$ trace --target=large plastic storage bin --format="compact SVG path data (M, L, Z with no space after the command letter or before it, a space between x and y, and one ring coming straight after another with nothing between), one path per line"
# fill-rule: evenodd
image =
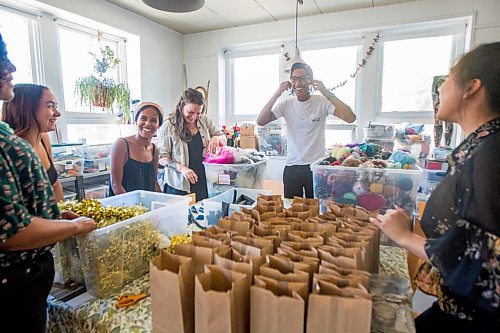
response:
M222 164L204 163L206 173L208 192L209 198L216 196L232 188L240 188L261 189L263 188L265 169L266 169L267 159L256 163L248 164Z
M424 173L420 183L420 187L419 191L424 194L429 195L432 193L432 192L439 184L445 176L447 172L445 171L439 170L435 170L423 169Z
M313 173L314 194L315 198L319 198L322 205L322 210L324 210L326 200L331 199L338 202L352 203L363 207L369 210L379 209L383 212L385 209L392 208L397 205L404 209L411 216L415 213L417 193L423 173L422 169L417 166L410 170L404 169L384 169L318 165L321 159L310 166Z
M77 176L84 174L83 173L82 144L52 144L52 150L54 165L56 169L58 174L58 178L65 178Z
M148 272L149 268L149 260L156 254L160 247L166 245L166 238L170 235L187 232L187 222L189 198L173 195L144 191L134 191L100 200L104 206L121 206L142 205L148 208L148 212L135 217L94 231L84 236L76 238L86 287L91 295L102 298L120 290L126 284Z
M218 220L223 217L223 203L229 203L229 207L228 211L227 216L231 216L234 211L240 211L242 207L250 209L256 205L241 205L233 204L234 201L238 199L242 194L256 201L259 194L270 195L272 192L268 190L263 190L240 188L233 188L212 198L203 200L204 210L204 219L207 225L213 225L217 224Z

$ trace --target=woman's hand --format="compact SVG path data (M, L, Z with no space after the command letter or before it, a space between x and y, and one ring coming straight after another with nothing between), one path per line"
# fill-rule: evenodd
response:
M214 136L209 140L208 147L208 151L212 154L216 154L218 148L225 145L226 143L222 138L218 136Z
M68 210L63 210L65 211L61 211L61 217L62 219L71 220L75 219L81 216L77 214L72 211Z
M378 227L393 241L397 244L404 247L408 240L412 237L413 233L411 227L411 221L405 211L399 207L396 206L395 210L391 209L386 211L385 215L378 214L376 218L370 218L370 221Z
M75 234L75 236L83 235L88 233L96 229L96 223L91 218L85 217L77 217L79 218L72 219L71 222L76 224L77 226L77 231Z
M194 171L187 167L183 166L180 171L185 179L187 180L192 184L194 184L198 181L198 177Z

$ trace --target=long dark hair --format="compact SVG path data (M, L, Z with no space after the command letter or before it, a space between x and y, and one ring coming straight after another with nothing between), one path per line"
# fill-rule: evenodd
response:
M188 127L185 122L183 114L183 109L186 104L194 104L203 106L205 105L205 101L201 92L191 88L189 88L183 92L178 102L174 111L170 114L168 119L174 127L176 132L183 141L188 142L192 139L192 135Z
M8 124L14 131L16 135L21 136L27 133L32 126L36 124L37 128L41 129L36 118L37 111L43 94L48 88L44 86L35 84L16 84L14 87L14 98L8 102L4 102L2 112L2 120Z
M500 114L500 42L493 42L495 43L483 44L479 46L462 56L452 69L451 72L456 74L457 82L462 88L466 87L467 83L474 79L479 79L485 88L487 102L492 111L496 114Z

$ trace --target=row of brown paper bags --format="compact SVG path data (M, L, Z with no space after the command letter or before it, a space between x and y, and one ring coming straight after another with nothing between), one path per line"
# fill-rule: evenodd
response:
M238 228L243 225L238 221L232 221L225 219L221 219L218 224L220 228L213 227L199 234L205 237L217 239L228 244L232 236L225 234L223 229L238 235L244 235L254 238L260 238L273 241L273 252L276 253L278 248L282 242L294 242L292 244L297 251L306 250L312 247L318 247L325 244L333 246L339 249L338 254L344 249L345 255L356 258L355 267L352 268L368 271L374 273L378 272L379 256L379 243L380 233L377 228L364 222L353 219L348 219L345 221L335 221L337 224L329 223L297 222L286 224L272 224L273 228L264 227L264 222L259 222L250 228ZM309 255L318 257L318 253L316 252ZM302 254L310 254L306 251ZM298 247L297 243L303 244Z
M319 267L319 274L313 273L312 293L309 293L310 267L301 266L295 263L291 267L289 261L275 256L268 256L268 262L259 268L255 256L245 263L235 256L236 250L223 246L216 249L211 249L184 244L176 247L176 252L185 255L175 255L164 252L151 260L150 269L153 327L153 332L304 332L305 326L308 332L369 332L371 320L371 297L366 290L369 283L369 274L361 271L344 269L325 261ZM215 265L205 264L201 273L199 261L211 262L211 250L215 253L213 261Z

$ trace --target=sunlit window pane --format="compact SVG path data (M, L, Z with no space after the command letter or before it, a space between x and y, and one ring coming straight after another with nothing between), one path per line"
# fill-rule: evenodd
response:
M29 23L30 19L0 9L0 32L7 46L8 54L10 60L15 65L17 69L13 76L13 83L33 83L34 81L32 66L29 37Z
M100 55L99 48L110 47L116 55L118 47L118 42L104 38L98 43L97 36L89 33L63 26L60 26L59 31L62 75L64 88L65 107L66 111L90 112L108 112L100 107L93 107L91 108L87 105L81 105L79 100L75 97L75 83L78 78L94 75L98 77L98 74L94 72L95 57L89 52ZM118 66L113 69L109 68L103 77L111 78L118 83L119 81Z
M301 55L305 62L312 67L314 75L314 79L322 81L327 88L332 88L340 82L348 79L347 85L334 90L335 95L348 105L354 110L355 108L355 80L349 76L355 72L357 64L357 58L358 46L351 46L347 47L342 47L322 49L303 51Z
M87 144L105 144L112 143L121 136L121 132L122 126L118 124L67 124L68 136L68 142L84 142Z
M383 68L382 91L382 112L433 111L431 91L433 76L447 74L450 68L452 49L452 36L441 36L437 37L420 38L385 42L383 46Z
M233 115L257 115L272 95L277 90L279 83L279 53L272 55L263 55L257 56L236 58L233 60L234 90L234 97L233 102L234 108Z

